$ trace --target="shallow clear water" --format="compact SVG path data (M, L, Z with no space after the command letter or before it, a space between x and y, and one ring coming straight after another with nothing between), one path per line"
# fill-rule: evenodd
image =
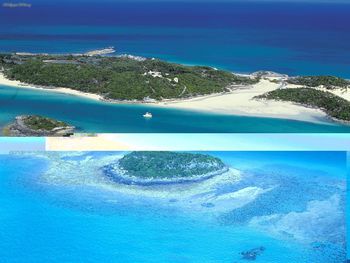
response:
M70 95L66 95L58 93L0 86L0 127L3 127L12 122L17 115L26 114L37 114L53 118L64 121L76 127L79 132L87 132L113 133L122 132L198 132L202 133L209 132L237 132L241 133L260 132L264 133L269 132L287 132L291 133L302 132L350 132L350 125L343 125L336 123L328 123L323 119L324 124L319 124L281 119L248 117L199 113L197 112L173 109L168 109L145 105L120 105L101 102ZM154 117L151 119L146 119L141 116L147 111L151 111Z
M269 214L267 207L271 208L270 212L286 214L293 212L298 213L308 221L308 226L298 220L294 221L298 229L313 229L302 233L308 238L323 240L321 245L306 243L283 236L274 236L271 231L249 227L242 217L239 223L232 213L215 215L199 212L171 208L159 199L152 201L148 198L135 199L95 186L89 186L84 183L74 184L66 180L70 175L60 174L60 180L53 184L39 179L56 157L52 155L50 160L37 156L22 156L0 155L0 237L0 261L10 262L165 262L249 262L242 259L240 253L263 245L266 249L254 262L275 262L308 263L313 262L336 263L345 261L344 249L340 244L344 242L335 238L344 234L338 229L344 222L331 222L336 213L329 213L327 206L323 205L312 213L306 213L305 207L310 200L328 200L334 194L342 196L345 177L345 153L210 153L219 156L228 164L254 174L255 177L248 177L238 184L229 184L219 191L227 191L247 185L263 186L278 182L283 185L274 192L265 194L240 210L247 218ZM71 154L61 153L60 157L66 157L65 161L82 161L87 156L97 163L114 153L87 153L82 156L70 159ZM330 235L324 226L335 228L330 230L337 235ZM327 223L317 216L317 212L326 217ZM297 191L298 187L302 187L303 194ZM322 160L322 166L318 166L317 160ZM294 231L292 227L285 230ZM262 201L267 202L261 207Z
M347 156L347 191L346 206L346 210L347 218L346 216L347 222L347 226L348 226L349 226L350 222L350 217L348 216L350 213L350 190L349 186L350 180L350 154L348 151ZM350 260L350 245L348 242L347 244L347 258L349 262ZM348 238L350 235L350 229L349 227L347 227L347 236Z

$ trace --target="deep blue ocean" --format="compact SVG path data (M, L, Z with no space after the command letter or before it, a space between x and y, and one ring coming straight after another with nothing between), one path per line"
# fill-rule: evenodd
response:
M203 64L239 72L251 72L259 70L270 70L292 75L327 74L350 78L350 15L350 4L330 3L303 3L283 2L235 1L230 3L203 1L161 2L135 1L53 1L31 0L32 8L0 8L0 51L17 51L57 53L82 52L114 45L118 53L126 53L150 57L155 57L188 64Z
M142 2L106 1L50 1L32 0L32 8L10 8L0 7L0 52L40 52L57 53L82 52L112 46L116 48L118 54L125 53L150 57L154 57L187 64L203 64L239 72L252 72L258 70L271 70L292 75L329 74L350 78L350 4L287 3L235 2L230 3L214 2ZM82 132L349 132L350 128L339 125L323 125L285 120L222 115L156 108L146 106L112 105L59 94L50 94L40 91L20 91L12 88L0 86L0 127L12 122L15 116L21 114L38 114L66 121L75 126ZM141 116L146 110L151 110L155 118L146 122Z
M242 258L241 252L264 246L264 251L256 257L255 263L343 263L345 259L345 204L346 152L211 152L210 154L219 157L229 166L243 172L239 182L221 182L217 188L211 183L201 183L202 195L195 195L175 209L173 201L168 201L169 189L163 188L164 195L152 197L143 195L142 189L125 193L118 190L124 188L105 188L100 175L88 173L90 165L98 167L102 159L121 154L111 152L77 153L48 153L45 157L42 153L26 155L0 155L0 262L8 263L69 262L94 262L156 263L160 262L183 263L242 263L251 261ZM233 191L242 203L252 195L239 190L254 188L268 189L273 188L257 196L241 207L233 210L227 209L235 199L223 204L220 198ZM208 194L213 196L212 200L214 207L203 207L199 210L186 208L197 203L199 198ZM183 186L183 195L191 191L191 187ZM216 212L215 207L223 209ZM57 160L62 164L57 166ZM70 168L72 173L66 173Z

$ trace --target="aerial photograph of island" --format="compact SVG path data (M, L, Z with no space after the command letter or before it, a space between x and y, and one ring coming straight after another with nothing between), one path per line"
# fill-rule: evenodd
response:
M34 0L22 3L2 2L0 8L0 122L1 136L69 136L75 133L138 133L162 132L167 133L230 133L350 133L350 27L350 4L346 1L302 0L293 1L237 0L216 1L206 0L179 1L175 0L136 0L131 2L124 0L54 1Z
M350 0L14 0L0 0L0 263L324 263L350 263L350 247L348 243L350 216L350 77Z
M254 152L250 151L202 152L157 151L105 152L27 152L20 151L0 155L0 258L2 262L12 263L17 262L35 263L40 262L151 262L193 262L210 263L215 262L242 263L246 262L269 263L346 263L346 229L345 212L347 160L347 152Z

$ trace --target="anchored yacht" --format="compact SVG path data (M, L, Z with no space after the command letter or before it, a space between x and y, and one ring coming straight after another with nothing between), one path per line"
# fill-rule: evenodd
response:
M152 118L153 117L152 114L153 113L147 112L142 116L145 118Z

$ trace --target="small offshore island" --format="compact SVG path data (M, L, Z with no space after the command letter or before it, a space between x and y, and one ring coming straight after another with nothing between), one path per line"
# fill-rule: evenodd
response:
M9 125L3 129L3 134L6 136L15 136L19 137L24 136L68 136L73 134L75 127L69 125L64 122L41 116L33 115L22 115L16 117L15 122Z
M105 175L115 182L120 183L134 185L147 185L168 184L188 182L196 182L216 176L227 172L229 169L220 159L206 154L191 153L173 152L152 152L140 151L127 154L117 161L102 168Z
M26 88L38 88L82 96L94 99L117 103L148 103L157 106L244 116L266 117L318 122L324 117L343 122L350 122L350 81L345 79L333 76L299 76L293 77L268 71L261 71L250 74L236 74L228 71L220 70L207 66L188 66L167 62L152 58L145 58L131 55L103 56L98 52L91 52L87 54L73 54L59 55L20 53L6 54L0 54L0 84Z
M228 260L227 262L259 261L265 259L269 260L274 246L270 243L270 239L260 239L262 234L279 242L286 242L289 248L292 243L292 252L296 253L294 245L301 245L300 257L290 262L311 262L315 259L322 258L314 262L344 262L346 247L345 193L346 185L346 174L335 168L343 163L344 153L337 153L338 162L327 161L329 153L311 153L307 159L299 159L301 155L297 152L289 159L279 152L263 153L264 154L233 152L218 153L213 152L208 155L201 152L112 152L71 152L53 151L49 152L12 152L13 157L27 158L36 176L30 183L41 187L34 187L35 191L43 191L50 199L63 201L66 207L92 212L107 211L109 215L122 213L123 218L129 213L146 214L153 211L164 213L166 222L176 214L195 221L202 217L207 223L215 222L226 227L241 228L260 233L249 245L235 248L230 247L230 258L235 255L236 261ZM38 172L38 162L48 164ZM27 176L28 171L10 170ZM299 261L307 254L312 253L307 261ZM145 220L138 221L132 216L132 226ZM325 162L334 165L326 168ZM242 231L238 231L236 236L241 236ZM278 262L289 262L281 258ZM188 230L185 222L185 235ZM105 224L110 226L110 219ZM300 160L306 160L302 165ZM131 234L126 230L125 235ZM122 229L126 229L121 222Z

